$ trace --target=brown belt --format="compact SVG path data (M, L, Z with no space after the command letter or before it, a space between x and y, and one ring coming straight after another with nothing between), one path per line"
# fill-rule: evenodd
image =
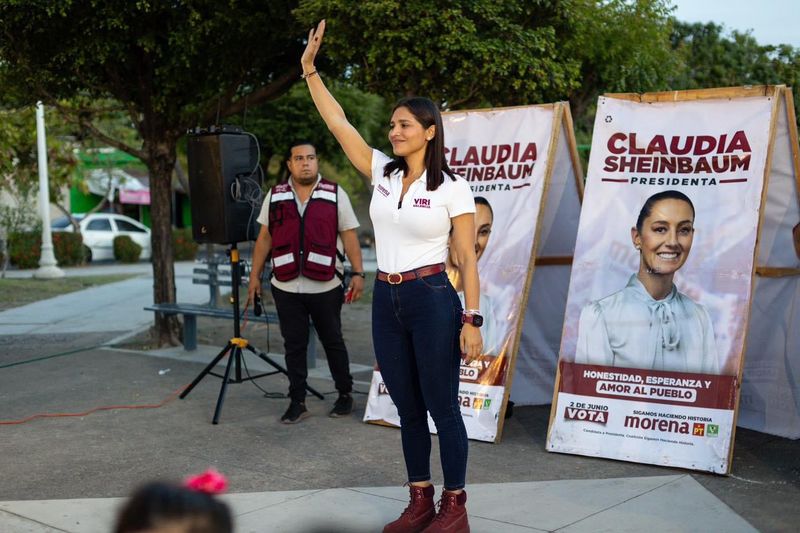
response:
M402 282L425 277L440 273L445 270L445 265L444 263L430 265L407 271L398 273L386 273L378 270L377 277L378 280L388 282L389 284L396 285Z

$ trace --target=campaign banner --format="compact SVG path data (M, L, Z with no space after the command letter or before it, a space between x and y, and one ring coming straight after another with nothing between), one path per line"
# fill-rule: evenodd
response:
M469 182L476 201L476 247L481 288L480 309L485 321L481 329L484 346L484 355L468 363L462 360L459 402L469 438L492 442L498 437L498 424L513 360L514 343L525 311L526 286L545 184L548 150L553 130L556 117L557 105L549 105L447 113L443 114L447 163L453 171ZM377 369L373 376L364 420L399 425L399 418ZM463 290L455 259L451 254L446 263L448 275L463 304ZM435 425L430 421L431 430L435 433Z
M759 97L643 102L607 96L599 99L559 355L559 371L548 436L548 450L726 473L733 432L735 400L749 312L756 241L768 149L773 98ZM615 378L597 378L604 373L615 374ZM602 431L597 417L604 418Z
M695 374L690 377L682 373L609 368L603 366L575 364L561 361L562 385L554 409L555 415L561 422L550 443L563 452L641 462L642 448L646 448L653 458L669 458L670 465L725 473L728 457L728 444L732 435L735 394L735 376L727 376Z

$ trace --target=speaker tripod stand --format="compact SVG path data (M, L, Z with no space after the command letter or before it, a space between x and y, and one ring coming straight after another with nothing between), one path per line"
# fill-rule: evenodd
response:
M287 370L274 361L266 354L254 348L247 339L241 337L239 303L239 294L241 275L239 268L239 255L236 243L233 243L228 252L231 262L231 283L233 298L234 330L234 336L218 354L179 396L180 399L184 399L202 379L209 374L221 378L222 382L212 421L213 425L218 423L227 390L228 383L237 384L280 373L288 376ZM255 375L242 376L243 351L245 349L272 366L275 370ZM227 354L229 356L224 375L215 374L212 370ZM306 390L320 399L325 398L317 391L306 384ZM233 369L235 369L233 378L230 376Z

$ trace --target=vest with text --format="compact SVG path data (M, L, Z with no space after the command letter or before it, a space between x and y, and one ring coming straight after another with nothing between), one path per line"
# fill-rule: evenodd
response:
M299 211L293 191L288 182L272 187L269 211L269 229L272 239L272 272L276 279L283 282L297 278L301 274L310 279L320 281L330 281L337 273L336 267L338 227L337 184L321 179L311 194L302 216Z

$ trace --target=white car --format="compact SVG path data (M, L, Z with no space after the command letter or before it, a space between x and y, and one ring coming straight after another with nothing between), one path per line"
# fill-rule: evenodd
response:
M87 215L72 215L78 222L83 239L83 243L90 249L89 261L96 260L114 259L113 244L114 238L121 235L126 235L143 248L139 259L147 260L151 259L151 242L150 229L139 222L127 216L111 213L95 213ZM67 217L62 217L55 220L50 226L53 231L60 231L73 232L74 228Z

